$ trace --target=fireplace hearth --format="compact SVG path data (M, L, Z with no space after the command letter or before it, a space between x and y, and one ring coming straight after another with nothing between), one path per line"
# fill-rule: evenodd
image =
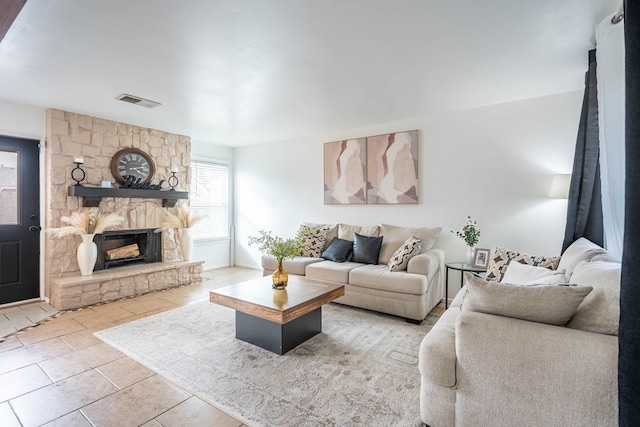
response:
M153 263L162 261L162 233L155 233L153 229L136 229L134 230L120 230L106 231L95 236L94 241L97 247L97 259L94 271L104 270L121 266L125 266L140 263Z

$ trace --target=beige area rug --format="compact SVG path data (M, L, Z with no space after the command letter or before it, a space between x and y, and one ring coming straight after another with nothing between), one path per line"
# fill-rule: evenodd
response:
M419 411L420 377L418 369L419 343L439 317L430 315L421 325L406 324L402 319L331 303L323 307L323 332L282 356L235 339L235 315L233 310L206 302L200 302L96 333L99 338L183 388L216 406L250 426L421 426Z

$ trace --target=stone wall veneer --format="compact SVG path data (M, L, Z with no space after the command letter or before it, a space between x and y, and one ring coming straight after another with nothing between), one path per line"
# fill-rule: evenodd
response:
M110 167L111 158L119 150L132 147L146 151L153 159L157 168L151 183L158 183L161 179L167 180L172 165L178 165L179 191L188 191L190 179L190 156L191 146L190 137L49 108L46 113L45 175L46 188L45 192L46 208L45 228L65 226L59 218L83 210L81 198L67 196L67 188L75 183L71 178L71 171L74 167L73 158L79 155L84 157L83 169L86 173L85 186L100 186L101 181L111 181L114 186L116 181L111 174ZM100 210L106 213L115 212L127 220L121 229L158 228L164 208L160 199L104 198L100 204ZM79 275L76 259L76 249L81 240L78 236L59 238L47 233L44 248L45 296L51 297L50 280L58 277ZM180 254L173 231L164 231L163 236L163 262L180 261ZM165 181L163 189L169 188Z

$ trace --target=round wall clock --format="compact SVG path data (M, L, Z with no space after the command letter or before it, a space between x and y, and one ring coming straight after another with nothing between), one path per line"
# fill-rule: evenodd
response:
M137 179L142 183L149 183L155 174L155 165L151 157L143 151L135 148L126 148L119 151L112 157L110 166L112 175L120 185L125 182L125 176L132 176Z

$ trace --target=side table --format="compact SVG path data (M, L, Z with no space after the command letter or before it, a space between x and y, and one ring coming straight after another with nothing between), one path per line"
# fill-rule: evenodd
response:
M470 272L481 273L486 272L486 269L474 267L464 262L453 262L445 264L446 268L445 285L445 309L448 308L448 290L449 274L449 270L454 270L461 271L460 288L462 288L464 281L464 272Z

